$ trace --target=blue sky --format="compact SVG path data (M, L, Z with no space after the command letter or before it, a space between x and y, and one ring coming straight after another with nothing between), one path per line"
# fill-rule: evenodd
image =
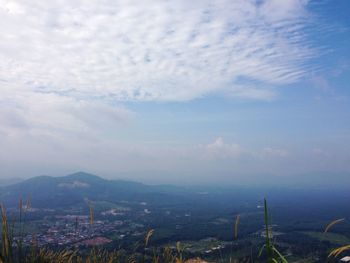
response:
M43 1L8 1L0 0L0 80L1 84L0 105L0 173L2 177L25 177L43 174L61 175L79 170L89 171L110 178L121 178L153 183L235 183L248 184L268 177L277 182L306 180L323 182L327 175L344 179L350 176L350 21L350 2L345 0L330 1L278 0L162 1L158 0L136 1Z

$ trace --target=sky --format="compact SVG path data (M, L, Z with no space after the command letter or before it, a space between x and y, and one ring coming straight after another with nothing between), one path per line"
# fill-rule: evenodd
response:
M139 1L105 0L95 1L61 0L39 1L30 0L16 1L0 0L0 178L29 177L40 175L63 175L77 171L91 172L109 178L120 178L152 183L198 184L203 183L227 183L248 184L262 181L327 183L330 179L339 181L350 180L350 1L264 0L151 0Z

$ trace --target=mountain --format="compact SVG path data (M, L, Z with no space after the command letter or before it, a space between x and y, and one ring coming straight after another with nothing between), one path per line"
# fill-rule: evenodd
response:
M18 183L24 180L22 178L18 178L14 177L16 178L6 178L0 179L0 187L2 186L6 186Z
M179 188L167 186L152 186L130 181L116 180L107 180L92 174L81 172L76 173L61 177L40 176L29 179L16 184L0 187L0 200L9 206L15 206L20 198L30 198L32 204L36 207L64 207L84 203L86 199L92 200L115 201L123 201L121 200L135 201L160 202L165 199L169 201L175 200L185 193L186 191Z

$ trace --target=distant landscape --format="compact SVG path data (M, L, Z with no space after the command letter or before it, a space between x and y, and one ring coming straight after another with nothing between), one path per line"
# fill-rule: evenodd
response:
M135 182L116 180L106 180L95 175L81 172L61 177L40 176L1 188L1 198L9 217L18 213L18 202L21 197L24 205L28 199L25 221L25 232L23 240L25 246L31 246L34 236L38 247L49 247L55 250L72 249L88 250L95 246L109 250L117 248L132 252L136 243L142 241L149 230L154 230L150 243L150 248L176 247L176 242L181 242L188 257L216 261L220 258L234 258L238 259L251 258L258 260L258 252L264 243L263 197L269 200L273 228L272 233L274 241L289 261L316 262L325 262L331 249L350 243L350 225L346 221L333 227L332 232L323 234L325 226L335 218L350 218L350 210L348 206L350 200L350 192L342 190L337 192L326 190L305 190L289 188L273 189L254 187L228 187L224 188L204 187L184 187L165 185L151 186ZM240 218L237 238L234 235L234 227L237 214ZM90 208L93 208L94 222L90 227Z

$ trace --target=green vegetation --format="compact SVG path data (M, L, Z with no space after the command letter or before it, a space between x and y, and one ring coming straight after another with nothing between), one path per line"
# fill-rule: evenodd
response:
M350 239L347 237L341 234L333 233L327 232L329 233L320 232L308 231L304 231L299 233L305 234L311 237L321 241L328 241L334 244L343 245L348 244L350 243Z
M271 234L272 228L270 225L269 216L266 199L264 199L264 217L266 237L265 243L263 247L261 249L259 253L259 258L262 254L263 248L266 251L267 263L279 263L277 262L287 263L287 261L284 257L278 250L275 246L272 241Z
M155 238L158 230L151 229L146 234L142 242L135 242L133 251L127 250L120 248L114 250L110 246L108 250L97 247L90 249L55 249L47 247L43 248L38 247L34 235L33 236L32 246L24 246L22 237L28 230L24 229L31 225L26 224L26 213L30 206L29 200L24 206L22 199L20 199L18 220L13 219L9 220L5 207L1 205L2 236L1 241L0 263L50 262L55 263L63 262L74 263L111 263L116 262L120 263L127 262L157 263L166 262L173 263L192 262L187 260L202 251L211 250L211 255L207 257L210 262L230 263L247 262L288 263L287 258L292 262L317 262L311 257L306 257L303 259L291 256L286 257L279 251L286 251L283 247L283 242L276 242L274 235L279 232L274 232L270 214L266 199L264 199L264 210L263 214L264 220L264 233L261 234L265 239L264 244L258 243L253 243L250 238L241 237L239 233L242 223L244 224L247 217L243 214L237 214L233 226L233 232L231 241L220 241L214 238L209 238L197 241L191 241L177 242L176 245L169 244L163 247L157 245L157 238ZM329 259L338 258L346 251L350 249L350 239L344 235L330 232L331 228L345 220L343 219L337 219L327 225L324 232L310 231L304 231L294 232L301 237L304 236L323 242L329 242L333 244L337 244L342 246L333 250L329 254ZM95 213L93 203L89 203L88 206L90 227L94 227ZM226 224L226 219L219 218L216 221ZM259 251L254 250L253 247L260 247ZM165 233L158 233L163 236ZM325 253L329 253L326 249Z
M31 263L103 263L126 262L130 263L143 262L151 262L156 263L160 262L179 263L184 262L181 245L178 241L175 252L171 248L166 248L160 253L153 251L152 256L149 256L148 249L149 243L154 231L153 229L146 234L142 248L143 252L142 254L136 252L139 248L140 244L136 244L135 249L135 253L129 255L122 250L118 250L110 251L94 248L84 255L81 255L78 250L62 250L58 251L47 249L39 249L36 245L35 238L33 238L32 246L29 248L24 248L22 240L25 224L23 220L25 217L26 210L31 206L28 200L24 208L23 205L22 199L19 200L19 219L18 226L15 228L15 221L9 222L7 213L3 204L0 204L2 229L0 259L0 263L22 263L26 262ZM93 225L94 221L94 209L91 203L89 205L90 225ZM18 231L20 238L16 241L14 238L15 231Z

